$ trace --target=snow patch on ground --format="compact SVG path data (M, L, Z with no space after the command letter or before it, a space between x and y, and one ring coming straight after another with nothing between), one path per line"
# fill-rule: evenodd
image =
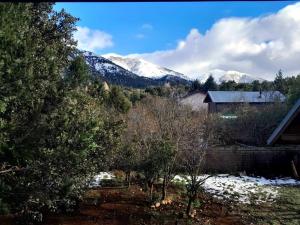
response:
M203 185L204 190L209 193L210 193L215 197L221 199L228 199L239 202L247 204L253 203L270 202L274 201L278 196L278 192L281 185L300 185L300 182L290 178L267 179L263 177L235 176L224 174L222 175L218 175L208 178L207 177L208 175L199 176L199 179L207 179ZM187 177L176 175L173 180L175 182L182 182L186 183Z
M96 187L101 185L101 180L110 180L115 178L115 175L111 174L113 173L107 172L100 172L99 174L95 176L93 180L90 182L89 186L92 187Z
M226 174L219 174L208 178L207 179L208 175L199 176L199 179L206 179L203 185L204 191L210 193L214 197L220 199L226 199L242 203L248 204L252 203L257 204L265 202L273 202L279 195L280 188L284 186L291 186L300 185L300 181L294 180L296 179L287 178L267 179L263 177L237 176L230 175ZM116 178L114 174L110 172L101 172L97 175L96 175L89 185L90 187L94 187L101 186L101 180L110 180ZM190 177L186 176L177 175L173 178L173 182L186 183L189 178Z

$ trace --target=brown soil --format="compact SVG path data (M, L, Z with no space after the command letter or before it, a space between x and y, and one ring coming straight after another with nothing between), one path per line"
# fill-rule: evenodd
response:
M196 209L196 216L193 218L187 218L184 215L186 205L184 200L182 190L181 192L174 187L170 187L169 194L173 199L171 204L161 205L157 208L150 207L146 193L141 190L139 186L133 186L130 188L107 188L90 190L86 195L83 202L81 204L78 212L71 215L55 215L46 217L45 225L145 225L161 225L159 224L168 225L200 224L223 225L232 225L251 224L237 212L238 210L228 204L214 200L208 196L204 195L200 197L203 203ZM11 224L11 219L6 217L6 220L0 217L0 225Z

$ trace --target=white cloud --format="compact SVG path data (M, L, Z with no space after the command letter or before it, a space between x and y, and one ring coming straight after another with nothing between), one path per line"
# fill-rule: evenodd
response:
M139 33L135 35L135 38L140 39L144 39L145 37L145 35L141 33Z
M202 74L206 74L215 70L226 71L233 70L242 72L266 79L273 79L276 72L281 68L286 75L295 75L300 73L300 2L286 7L276 13L267 16L252 18L225 18L218 21L208 30L203 35L196 29L191 29L189 33L184 40L180 40L175 49L135 55L155 63L185 74L192 78L198 77Z
M141 28L147 30L152 30L153 29L153 25L149 24L150 23L146 23L142 25Z
M84 50L86 50L94 52L105 48L112 47L114 44L111 35L105 32L98 30L94 30L87 27L83 27L77 26L77 30L74 34L74 38L78 41L78 48Z

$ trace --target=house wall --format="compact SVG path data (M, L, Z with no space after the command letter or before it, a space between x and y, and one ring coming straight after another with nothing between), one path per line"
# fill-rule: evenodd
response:
M289 147L284 146L282 147L239 147L235 146L217 147L207 150L204 162L203 168L204 172L219 173L237 173L245 171L248 174L252 174L262 176L292 176L291 160L295 161L297 170L300 171L300 145Z
M300 144L300 112L293 120L292 122L281 135L278 140L277 143L294 144Z
M243 104L246 104L244 103L211 103L212 107L212 110L209 110L209 112L221 112L228 111L233 112L239 107ZM251 103L247 105L251 106L249 107L261 108L271 104L274 104L272 103ZM211 104L209 103L208 103L209 105Z
M217 112L217 110L216 103L212 102L209 102L208 105L208 111L209 113L213 113Z

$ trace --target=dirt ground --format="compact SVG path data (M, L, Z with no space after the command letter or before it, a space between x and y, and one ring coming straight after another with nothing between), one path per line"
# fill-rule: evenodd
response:
M139 186L131 186L129 189L125 188L107 188L90 190L86 195L80 207L80 211L76 215L48 217L45 224L50 225L124 225L128 224L137 225L149 224L154 225L195 224L208 224L229 225L251 224L246 219L237 214L234 208L227 207L225 203L219 202L212 199L207 196L201 196L202 204L197 203L195 209L197 215L193 218L187 218L184 214L186 206L184 195L180 189L170 188L169 195L173 199L171 203L167 204L162 204L158 207L151 207L148 202L146 193L142 191Z
M48 215L42 224L49 225L177 225L183 225L187 224L192 225L196 224L215 225L249 225L254 224L265 225L284 224L295 225L300 224L300 191L299 187L287 187L282 189L281 196L275 204L248 205L240 204L228 201L214 199L208 194L201 194L193 207L196 213L194 218L187 218L184 214L186 207L185 188L174 185L168 188L168 199L170 200L167 205L160 202L160 207L154 207L155 203L159 202L159 194L157 191L154 196L158 200L151 204L149 203L147 194L138 185L134 185L129 188L112 187L100 188L96 188L88 191L79 207L79 211L69 215ZM11 216L0 217L0 225L12 225L13 217ZM161 190L157 185L156 190Z

